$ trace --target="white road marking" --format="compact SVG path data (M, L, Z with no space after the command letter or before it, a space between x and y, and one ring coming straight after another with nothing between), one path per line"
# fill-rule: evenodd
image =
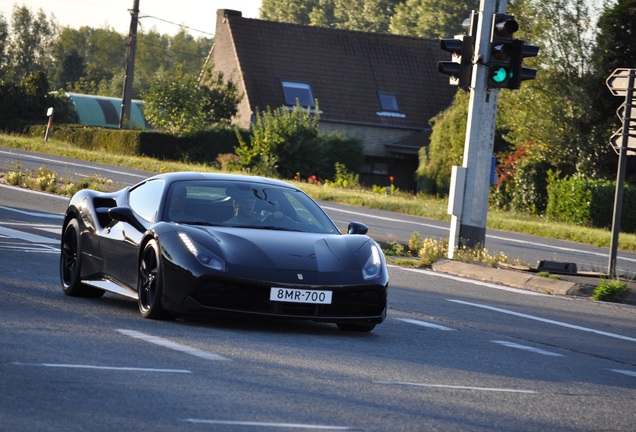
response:
M0 206L0 209L7 211L11 211L16 213L23 214L30 216L45 218L63 220L64 216L60 214L45 213L30 211L14 208L4 206Z
M423 321L415 320L416 319L402 318L394 318L397 320L412 324L418 325L419 326L426 327L439 330L448 331L455 331L455 329Z
M39 191L22 188L15 186L11 186L3 184L0 184L0 188L5 187L3 188L14 189L18 189L21 191L19 192L42 195L53 198L62 199L68 201L69 197ZM13 210L15 209L11 209L9 210ZM2 153L1 150L0 153Z
M63 164L67 166L73 166L78 167L87 168L86 163L74 163L72 162L41 157L28 154L17 154L13 152L4 151L0 151L2 153L7 154L13 156L18 156L44 162L49 162L59 164ZM101 167L94 167L90 167L96 171L97 171L123 175L128 176L142 178L146 178L151 175L144 175L134 174L126 172L109 169Z
M246 426L250 426L262 428L264 427L279 428L311 429L316 430L336 430L355 431L360 429L356 428L337 426L306 424L282 423L257 422L247 421L210 420L202 419L186 419L185 421L196 424L223 425Z
M539 246L543 248L557 250L567 252L572 252L603 257L607 257L608 253L597 252L574 248L552 245L544 243L530 241L486 234L486 238L496 239L531 246ZM354 211L340 209L326 206L321 206L327 210L349 214L398 223L415 225L438 229L445 231L450 231L449 227L430 224L401 219L378 216ZM619 259L631 262L636 262L636 259L620 256Z
M53 244L60 245L60 240L32 234L17 230L0 226L0 236L9 238L13 238L27 241L33 243Z
M506 286L457 276L423 269L397 266L398 265L388 265L388 267L402 270L412 272L424 274L426 275L454 280L475 285L483 286L504 291L512 292L524 295L532 296L555 297L550 295Z
M150 335L140 332L132 330L121 329L117 329L117 331L125 335L173 350L191 355L208 360L230 360L219 355L189 347L166 339Z
M82 369L105 370L122 371L145 372L174 373L183 373L188 374L192 373L191 371L182 369L168 369L150 368L128 367L98 366L93 365L71 364L36 363L27 363L13 362L14 365L37 366L56 368Z
M633 338L612 333L602 331L580 326L558 321L521 313L495 307L474 303L459 300L447 299L447 301L476 307L502 313L529 319L541 322L581 331L587 332L632 342L636 342L636 338Z
M16 251L20 252L35 253L41 253L58 254L60 253L60 249L45 245L29 243L4 242L0 242L0 250Z
M468 386L443 385L441 384L431 384L408 382L382 381L373 381L377 384L388 385L398 385L419 387L434 388L448 389L455 390L471 390L491 392L517 393L532 394L538 394L538 392L530 390L509 389L503 388L474 387Z
M619 369L609 369L610 371L633 377L636 377L636 371L623 370Z
M563 355L561 354L537 348L519 344L505 341L492 340L493 343L500 344L508 347L527 351L547 356L563 357Z

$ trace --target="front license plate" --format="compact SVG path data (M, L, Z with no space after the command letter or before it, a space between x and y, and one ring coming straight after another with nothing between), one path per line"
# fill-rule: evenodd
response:
M319 304L331 304L332 298L332 291L316 290L309 290L272 287L270 291L270 300L274 301L302 303Z

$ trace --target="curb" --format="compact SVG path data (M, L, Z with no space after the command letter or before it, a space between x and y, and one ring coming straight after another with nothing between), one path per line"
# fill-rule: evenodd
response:
M432 270L442 273L452 274L468 278L487 282L500 284L516 288L528 290L546 294L557 295L574 295L579 289L579 284L572 282L565 281L543 277L520 271L506 269L496 268L450 260L442 260L435 262L432 266Z

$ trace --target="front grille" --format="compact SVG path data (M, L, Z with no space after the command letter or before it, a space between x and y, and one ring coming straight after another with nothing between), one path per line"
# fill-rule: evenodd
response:
M270 286L256 286L212 282L208 282L198 290L191 297L204 308L251 313L266 315L315 318L328 318L375 317L383 315L386 305L386 289L382 287L322 287L319 289L330 289L333 293L331 305L322 305L287 302L275 302L269 300Z

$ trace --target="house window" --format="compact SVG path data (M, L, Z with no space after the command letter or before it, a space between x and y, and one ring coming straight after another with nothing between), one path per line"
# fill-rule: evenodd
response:
M381 110L387 112L400 112L396 97L395 95L387 93L379 93L378 95L380 103Z
M380 105L381 110L376 115L383 117L404 118L407 116L399 111L401 110L398 105L396 96L394 94L382 92L378 92L378 97Z
M315 107L314 99L310 85L305 83L283 81L282 84L286 105L291 106L298 104L303 107Z

